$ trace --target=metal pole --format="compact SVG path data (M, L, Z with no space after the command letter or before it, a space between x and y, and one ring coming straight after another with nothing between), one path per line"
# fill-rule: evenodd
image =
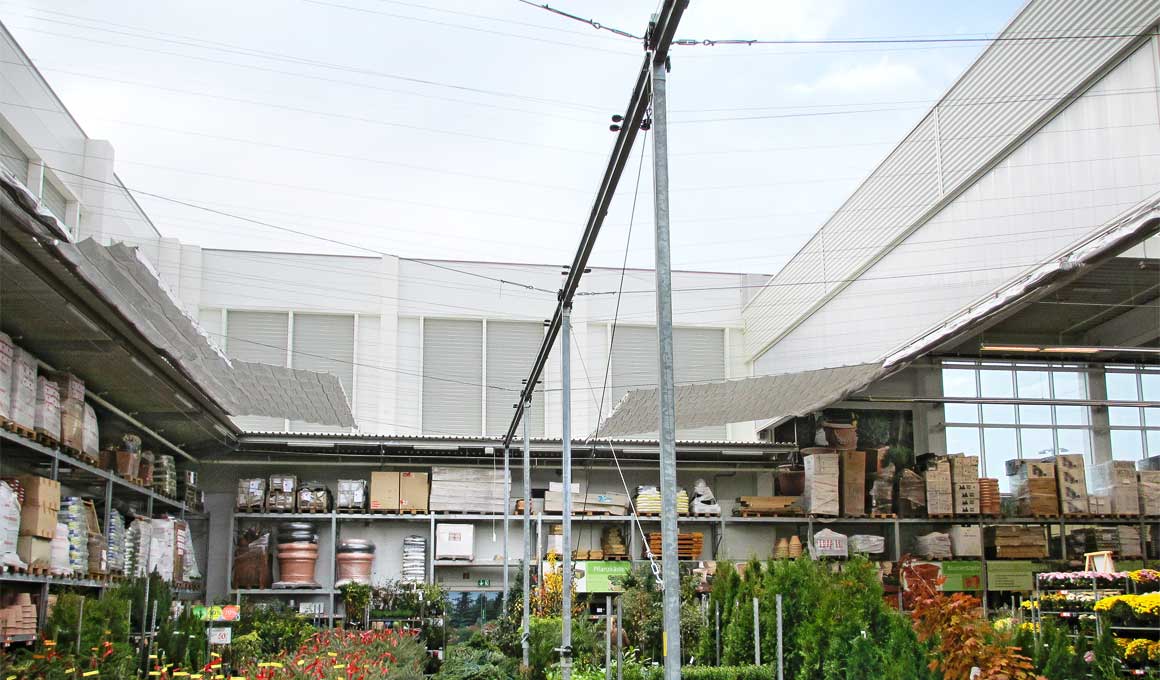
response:
M528 420L526 414L522 422L523 433L523 494L525 502L523 516L523 559L522 574L523 578L522 589L522 664L525 669L529 666L530 644L530 565L532 558L531 517L532 496L531 491L531 480L530 441Z
M776 595L777 621L777 646L778 668L778 680L784 680L783 651L783 621L782 617L783 611L783 603L782 596L780 593Z
M719 667L721 664L720 649L720 603L718 600L715 604L715 662Z
M81 633L83 625L83 619L85 598L80 598L78 616L76 639L76 654L79 656L81 652Z
M622 643L623 638L622 603L621 597L616 597L616 637L617 659L617 680L623 680L623 673L624 659Z
M571 439L571 374L570 365L571 307L563 307L561 328L562 394L562 475L563 489L562 494L563 552L561 565L562 569L562 622L560 658L562 680L571 680L572 662L571 658L572 594L572 580L571 537L572 521L571 468L572 462Z
M672 319L668 170L666 72L664 61L652 64L652 77L654 188L656 297L659 371L660 433L659 439L660 483L662 498L662 514L663 620L664 680L679 680L681 660L680 629L680 584L678 546L676 457L675 448L675 397Z
M502 549L503 557L503 582L502 605L504 613L506 614L509 600L509 534L511 491L509 453L509 447L504 446L503 450L504 488L504 498L503 545Z
M761 664L760 624L759 615L759 599L754 596L753 601L754 644L754 664L760 666Z
M605 630L606 637L605 642L605 680L611 680L611 672L612 668L611 655L612 615L612 596L606 593L605 604L605 617L606 621Z

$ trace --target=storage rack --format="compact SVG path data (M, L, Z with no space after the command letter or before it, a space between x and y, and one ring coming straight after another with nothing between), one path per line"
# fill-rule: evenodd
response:
M115 496L127 496L136 500L144 499L145 515L152 516L155 506L176 513L182 520L206 520L208 516L189 507L182 501L159 494L151 489L136 484L113 473L67 455L60 451L0 428L0 461L6 470L12 459L38 467L46 462L49 466L48 478L67 484L74 480L61 479L61 468L69 468L83 474L85 480L103 486L103 527L108 530ZM45 621L49 591L52 586L80 587L100 590L114 585L107 580L7 572L0 573L0 582L40 585L37 619L41 626ZM175 590L175 595L182 599L194 599L204 595L204 578L200 588ZM19 638L28 636L14 636L0 640L0 644L28 641Z
M1018 517L996 518L973 515L947 518L780 516L757 517L681 515L678 519L679 526L702 527L709 529L702 560L681 560L686 563L715 560L743 561L748 555L720 555L720 545L730 526L805 527L809 540L819 528L879 527L887 541L887 553L894 562L903 556L903 528L917 526L944 527L953 525L978 526L981 534L992 526L1042 526L1051 541L1057 529L1061 555L1066 555L1066 535L1069 527L1139 525L1144 566L1148 565L1147 532L1149 527L1160 526L1160 517L1121 518L1066 516L1047 518ZM233 512L231 519L231 538L227 563L228 582L232 583L233 553L238 521L286 520L311 521L330 527L330 548L328 555L332 576L335 572L337 532L341 523L426 523L428 536L427 580L434 583L436 568L502 569L503 563L497 560L434 560L436 524L442 522L503 522L503 515L434 513L416 514L374 513L277 513ZM607 515L573 515L572 521L579 524L625 524L631 564L648 563L640 557L640 536L632 524L660 524L658 516ZM337 590L325 586L318 589L231 589L230 593L239 604L243 596L314 595L327 597L326 619L331 622L342 615L336 613ZM547 548L547 536L543 526L562 522L562 515L534 514L534 566L540 570ZM987 559L985 547L981 556L952 558L980 562L982 578L981 591L987 592L988 563L1001 560ZM510 526L517 532L521 529L522 513L513 512L509 517ZM518 569L522 563L521 555L512 553L509 557L510 568Z

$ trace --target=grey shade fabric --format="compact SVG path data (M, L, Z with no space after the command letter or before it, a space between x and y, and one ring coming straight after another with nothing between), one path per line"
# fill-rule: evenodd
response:
M765 376L732 381L699 384L679 385L676 391L676 418L678 429L698 428L743 421L804 415L823 408L868 385L887 373L880 363L869 363L788 374ZM658 389L630 391L619 403L611 416L601 424L600 437L615 437L656 431L659 416Z

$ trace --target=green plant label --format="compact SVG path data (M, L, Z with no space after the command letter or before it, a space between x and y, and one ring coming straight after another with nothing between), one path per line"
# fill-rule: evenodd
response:
M1014 561L1002 560L988 561L987 568L987 576L988 590L995 591L1029 591L1033 589L1033 573L1035 566L1033 562L1020 560Z
M982 591L982 563L978 561L946 561L941 563L941 573L945 580L942 587L942 591Z
M628 575L631 569L631 563L626 561L585 561L576 563L576 588L578 593L608 593L623 592L622 579Z

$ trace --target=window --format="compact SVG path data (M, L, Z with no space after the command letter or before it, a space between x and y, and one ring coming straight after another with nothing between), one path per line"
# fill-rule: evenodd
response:
M1119 460L1136 460L1148 456L1160 455L1160 409L1136 406L1109 406L1108 413L1112 458ZM1148 401L1160 401L1160 368L1133 366L1108 366L1105 373L1105 380L1108 400L1129 402Z
M14 175L21 183L28 184L28 170L29 158L5 130L0 129L0 166Z
M68 200L61 190L56 187L46 176L42 181L41 198L42 204L62 223L66 223L67 207Z
M944 405L947 451L979 455L985 476L999 479L1001 491L1009 491L1005 467L1006 460L1018 458L1035 458L1062 453L1082 453L1090 462L1091 442L1090 414L1087 407L1044 404L994 404L949 402ZM943 392L945 397L1043 400L1087 399L1087 374L1079 366L1050 364L986 362L944 362L942 370Z

